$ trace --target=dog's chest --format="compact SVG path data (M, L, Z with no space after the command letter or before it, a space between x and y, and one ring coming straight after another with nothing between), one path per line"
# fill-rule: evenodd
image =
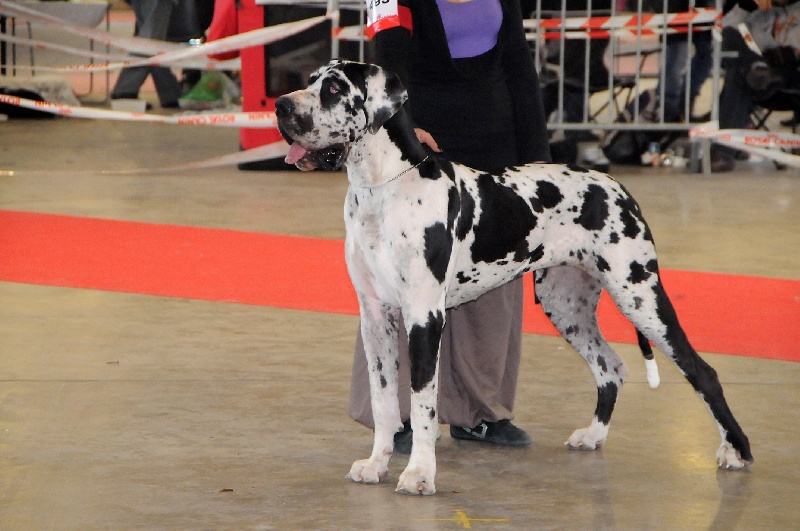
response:
M426 230L447 215L447 194L438 193L428 190L419 191L416 187L395 186L386 188L350 188L345 204L344 216L346 231L346 251L348 264L355 284L367 280L370 284L382 286L389 291L400 290L410 282L417 282L421 275L429 276L425 255L426 249Z
M381 188L350 188L345 205L344 217L348 238L358 242L365 253L381 252L394 255L406 253L413 249L414 254L419 254L424 244L424 236L425 228L445 217L447 210L447 200L446 195L416 190L412 187L393 187L386 189Z

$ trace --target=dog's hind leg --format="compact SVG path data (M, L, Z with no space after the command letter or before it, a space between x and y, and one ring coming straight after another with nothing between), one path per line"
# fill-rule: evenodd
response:
M596 310L601 292L600 283L580 269L568 266L558 266L536 272L536 292L541 301L543 310L560 333L587 362L596 380L598 398L593 420L588 427L576 430L565 443L569 447L579 449L595 449L603 445L606 439L613 410L627 370L624 362L610 346L600 332L597 321Z
M372 408L375 428L373 450L369 459L356 461L347 476L354 481L365 483L376 483L387 476L388 463L393 451L394 435L402 426L398 398L398 326L400 319L400 311L377 300L359 295L361 311L361 330L368 367Z
M753 461L748 439L731 412L725 398L716 371L700 357L689 342L658 276L657 268L653 267L650 274L638 282L627 282L625 289L620 282L605 286L622 313L668 357L675 363L710 410L717 424L723 441L717 453L717 460L720 467L736 469L745 467Z

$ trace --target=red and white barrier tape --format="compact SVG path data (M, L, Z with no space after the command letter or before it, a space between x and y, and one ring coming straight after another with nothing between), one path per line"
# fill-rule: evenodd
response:
M42 13L19 3L0 0L0 14L24 19L34 23L55 27L64 32L73 34L134 53L149 55L154 55L170 51L181 49L182 45L175 43L137 37L131 37L127 38L114 36L107 32L95 29L82 27L68 23L54 16Z
M627 15L585 17L572 17L564 19L553 18L540 20L530 19L524 20L523 24L526 29L535 31L539 28L555 30L608 30L625 28L633 31L639 28L657 28L709 24L715 23L721 13L714 8L696 8L694 11L656 14Z
M543 33L542 37L547 40L559 40L563 34L565 39L570 40L580 39L584 40L589 39L608 39L614 37L629 41L641 37L660 37L661 35L684 34L691 32L712 31L714 26L696 26L690 27L686 26L684 27L667 27L658 29L638 28L633 29L623 28L609 30L571 31L562 32L558 31L551 31ZM526 34L528 41L535 41L538 36L536 32L530 32Z
M67 117L97 119L104 119L185 125L200 125L233 127L274 128L277 123L274 112L214 113L166 116L80 107L37 101L0 94L0 103L8 104ZM288 143L281 141L227 155L190 163L160 168L145 168L129 170L107 171L99 172L106 174L121 174L126 175L173 172L238 164L285 157L289 149Z
M721 16L718 10L710 8L697 8L693 11L662 14L625 15L592 17L579 17L543 19L523 19L523 25L528 35L528 40L536 40L539 31L545 39L560 39L563 33L565 39L582 39L619 37L643 35L656 35L682 33L693 31L709 31L713 23ZM356 25L333 29L333 37L342 40L356 41L365 39L362 29Z
M278 158L283 158L288 154L289 145L281 140L272 143L231 154L189 163L159 168L140 168L128 170L109 170L100 172L101 174L124 175L136 175L156 173L167 173L218 167L227 165L240 164ZM287 164L287 170L291 169Z
M741 150L769 158L785 165L800 168L800 155L796 155L780 150L785 149L800 149L800 135L789 133L776 133L764 131L758 131L743 129L719 129L715 122L712 122L693 128L688 132L691 140L699 140L705 138Z
M17 45L26 46L40 50L53 50L62 52L67 54L96 59L103 59L111 61L130 61L137 60L140 58L117 54L109 54L98 51L84 48L77 48L50 42L18 37L2 33L0 33L0 41L8 42Z
M23 38L0 33L0 41L5 41L14 44L39 49L48 49L93 59L105 59L109 61L116 61L118 65L126 66L140 61L141 57L135 57L103 53L97 50L91 50L84 48L76 48L55 43ZM241 59L237 58L223 61L210 61L206 56L201 58L170 62L169 66L179 68L192 68L214 70L241 70ZM67 70L82 70L85 65L71 66L49 66L16 64L13 69L22 70L33 70L47 72L56 72L63 73ZM111 62L105 64L111 66Z
M0 103L7 104L61 116L77 118L103 119L185 125L199 125L233 127L266 128L273 128L277 126L275 113L270 111L225 113L189 114L170 116L82 107L32 100L8 95L0 94Z
M741 23L736 26L738 30L742 36L744 41L748 48L759 56L763 56L763 54L745 23Z
M238 34L196 46L189 47L166 42L135 38L120 38L101 31L69 25L58 19L34 11L19 5L0 0L0 13L22 13L24 16L97 41L105 44L137 53L144 53L152 56L130 61L122 61L97 64L44 67L36 67L40 70L58 72L99 72L139 66L162 66L222 70L235 70L241 68L239 58L226 61L217 61L206 57L209 55L269 44L304 31L336 16L335 12L322 16L265 27Z
M228 62L209 59L207 55L243 49L248 47L269 44L304 31L321 23L330 18L326 15L257 29L191 47L186 47L173 51L131 62L55 67L55 71L67 72L71 71L96 72L119 69L125 67L148 66L184 66L187 60L200 59L200 63L194 68L207 69L220 69L220 65ZM230 69L229 66L222 69Z

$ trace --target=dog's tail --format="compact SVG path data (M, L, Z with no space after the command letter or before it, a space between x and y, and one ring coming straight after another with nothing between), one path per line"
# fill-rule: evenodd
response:
M647 378L650 387L654 389L658 387L660 383L660 378L657 365L654 356L649 340L637 329L636 332L639 346L645 359Z

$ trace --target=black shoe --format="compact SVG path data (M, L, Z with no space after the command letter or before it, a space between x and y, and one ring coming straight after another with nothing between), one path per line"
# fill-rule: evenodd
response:
M403 424L403 429L394 434L394 452L402 454L410 454L412 449L413 436L413 432L410 424L410 420L406 420Z
M705 123L711 120L711 114L712 113L708 112L700 116L692 115L690 118L690 123Z
M719 155L712 153L711 156L711 161L710 168L712 173L729 172L735 170L735 161L733 157L725 155L719 154Z
M473 428L464 428L451 425L450 430L451 437L458 439L486 442L503 446L522 447L530 445L532 441L531 437L523 430L515 426L507 418L496 422L484 422Z

